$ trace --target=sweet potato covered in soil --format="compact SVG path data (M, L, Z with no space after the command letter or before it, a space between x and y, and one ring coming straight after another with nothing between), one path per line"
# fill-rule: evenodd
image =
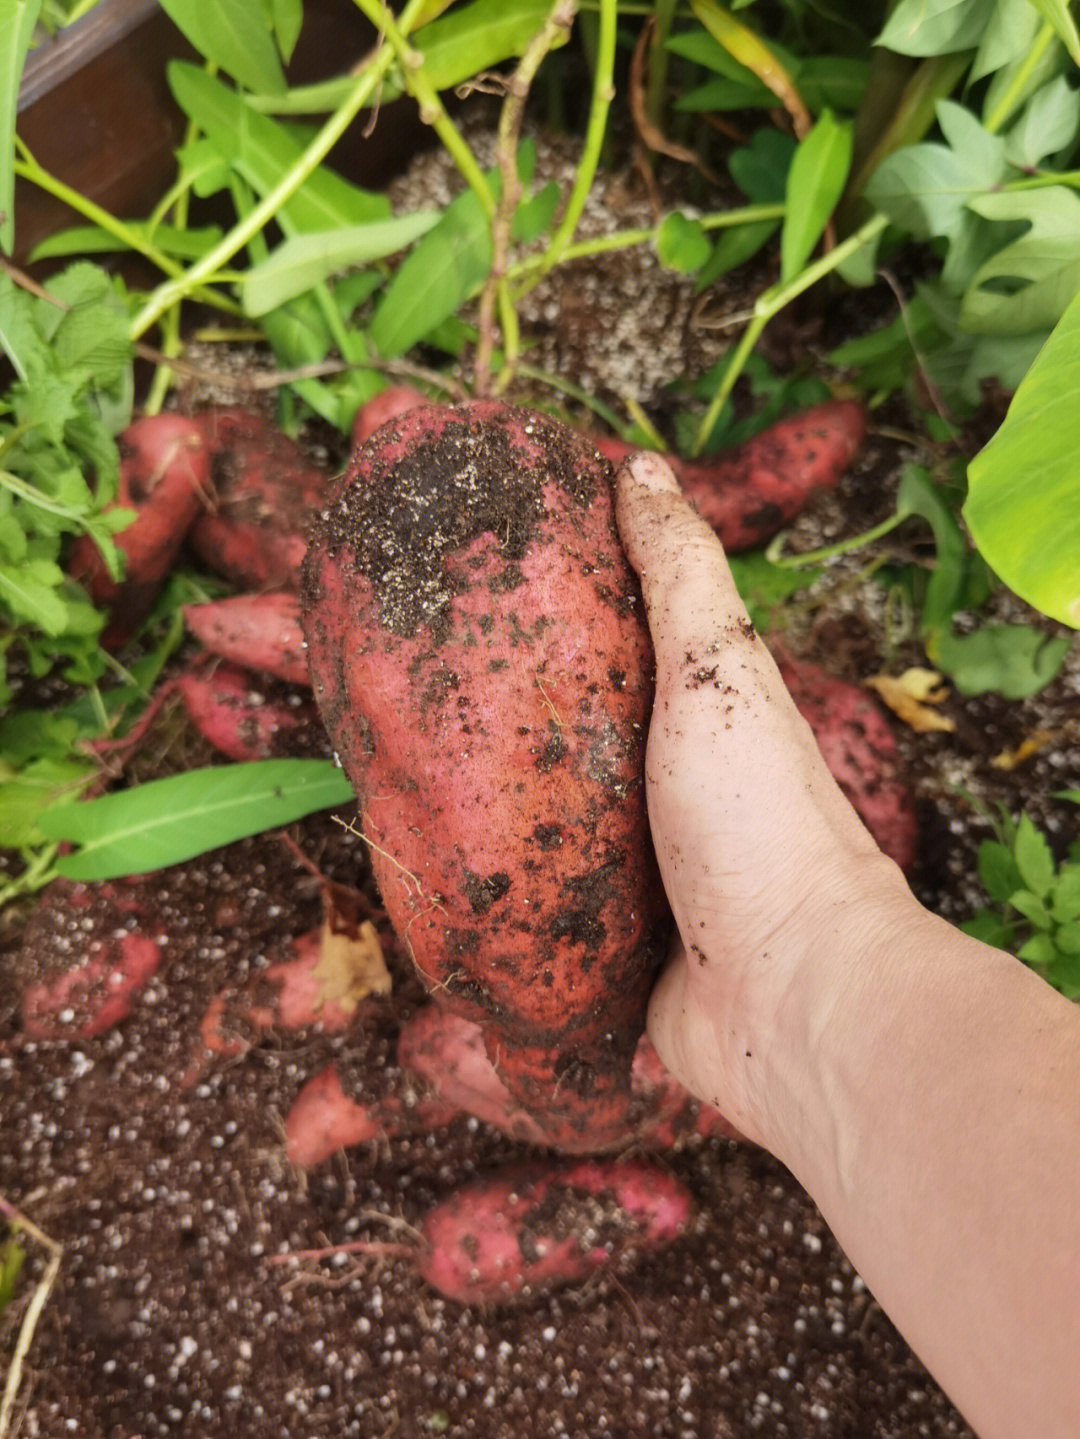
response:
M687 1229L694 1211L690 1193L674 1176L639 1160L585 1160L553 1166L521 1166L462 1188L426 1214L422 1227L425 1244L419 1264L421 1275L445 1296L470 1304L505 1303L534 1291L583 1280L602 1266L624 1264L637 1255L665 1247Z
M304 685L310 684L299 615L299 602L296 595L288 591L274 591L261 594L241 594L214 601L186 606L183 612L189 630L209 650L234 664L271 674L290 683Z
M190 541L198 556L219 573L250 588L295 589L306 545L309 517L323 505L332 486L329 477L311 464L299 447L261 413L240 407L214 407L194 417L211 455L211 501L191 527Z
M340 494L314 535L304 568L303 621L316 697L335 748L358 794L375 872L390 916L426 981L449 1009L481 1026L490 1057L512 1097L542 1128L548 1143L572 1151L604 1149L624 1135L631 1098L630 1069L652 980L665 952L670 922L648 836L643 787L644 745L651 699L652 655L637 585L615 532L611 467L573 431L543 416L489 401L456 408L423 408L406 413L357 451Z
M201 672L192 671L178 676L173 683L195 728L219 751L235 761L246 762L270 758L286 751L288 738L313 718L312 707L304 702L293 704L270 700L252 681L250 674L234 666L222 664L216 670Z

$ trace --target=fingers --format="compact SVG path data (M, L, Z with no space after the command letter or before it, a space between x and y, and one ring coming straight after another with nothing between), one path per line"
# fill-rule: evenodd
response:
M616 516L625 550L640 579L657 661L659 691L673 690L683 675L687 684L722 691L737 665L742 689L749 678L763 685L769 697L785 705L790 701L770 655L758 638L739 595L718 537L682 495L672 470L660 455L643 451L628 458L618 471Z

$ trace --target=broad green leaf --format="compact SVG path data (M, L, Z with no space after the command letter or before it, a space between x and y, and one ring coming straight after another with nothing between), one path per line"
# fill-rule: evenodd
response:
M303 17L303 0L269 0L269 10L274 36L279 50L286 63L291 58L302 27Z
M1033 6L1026 0L998 0L983 30L968 78L973 82L997 71L1028 55L1035 41L1041 22Z
M1030 0L1030 2L1053 27L1075 63L1080 65L1080 36L1066 0Z
M1033 94L1007 135L1006 154L1011 163L1022 169L1036 167L1046 158L1056 155L1072 144L1080 127L1080 95L1068 85L1064 77L1058 76Z
M51 808L39 816L39 827L48 838L79 843L81 850L57 862L66 877L91 881L159 869L247 836L281 826L314 811L347 803L355 796L343 773L327 761L298 759L262 761L190 771L82 803Z
M47 347L34 322L35 303L31 296L16 286L6 274L0 273L0 348L10 362L19 380L25 383L32 374L39 373L47 363Z
M656 233L655 250L660 263L667 268L683 273L692 273L700 268L708 259L712 251L712 246L699 221L688 218L680 212L674 211L665 216Z
M238 93L191 65L176 61L168 67L169 82L178 103L203 131L223 156L260 197L266 195L302 157L303 146L284 126L252 109ZM281 207L281 217L296 231L323 231L389 217L391 207L384 196L372 194L352 185L324 166L318 168Z
M919 515L929 523L934 533L936 550L935 563L924 596L920 620L923 633L935 633L948 624L961 601L966 579L966 546L964 538L950 507L944 502L924 468L909 464L904 467L897 495L897 512L906 515Z
M975 48L980 42L995 7L995 0L900 0L891 13L883 31L875 43L899 54L927 57Z
M454 6L450 12L416 30L410 38L410 45L423 56L424 72L437 90L451 89L481 72L523 54L524 50L543 25L551 8L550 0L473 0L467 4Z
M264 4L241 0L161 0L161 6L194 47L211 63L233 77L246 89L258 91L283 92L285 81Z
M1052 329L1080 289L1080 198L1068 187L1056 186L1034 191L973 195L968 204L978 214L989 220L1029 222L1029 231L1002 248L977 269L963 297L960 322L974 333L1016 335Z
M770 562L762 550L729 555L729 564L736 587L756 628L763 633L768 631L772 622L772 611L793 594L815 582L820 572L810 567L800 570L779 566Z
M241 285L241 298L246 313L252 316L262 315L317 285L333 274L354 266L362 266L406 248L415 240L430 230L440 217L437 211L417 211L387 220L378 220L325 232L308 232L286 239L263 260L247 272Z
M41 8L41 0L5 0L0 5L0 248L10 255L14 245L14 174L12 164L15 121L22 72Z
M1080 628L1080 473L1076 461L1080 450L1080 297L1073 300L1016 392L1005 421L991 441L968 466L969 494L962 513L980 552L1005 583L1030 604L1065 624Z
M1072 956L1080 955L1080 924L1074 921L1063 925L1058 929L1055 938L1056 947L1063 953Z
M725 78L716 78L694 87L678 97L674 104L675 111L689 113L709 113L756 109L768 109L776 106L776 95L760 83L744 86L735 81Z
M962 922L959 927L964 933L996 948L1008 950L1013 942L1013 932L999 917L989 910L981 910L972 919Z
M1060 670L1070 646L1070 637L1052 637L1037 629L1021 625L987 625L968 634L955 635L946 630L927 636L926 650L935 665L947 673L958 691L963 694L973 695L994 692L1008 699L1024 699L1036 693L1052 681Z
M527 244L536 239L547 229L559 204L561 193L558 182L550 181L534 195L520 202L515 212L512 225L512 237L518 243Z
M1040 932L1033 935L1017 952L1017 957L1029 964L1039 966L1050 965L1057 957L1057 949L1049 935L1044 932Z
M1049 843L1027 814L1022 814L1019 820L1014 845L1014 853L1019 871L1028 890L1042 900L1048 893L1055 874L1055 865ZM1017 908L1014 896L1009 899Z
M843 189L850 166L852 150L852 129L850 124L836 120L831 111L825 110L795 151L788 173L786 189L787 208L781 231L781 283L786 284L800 272L822 233Z
M1010 847L995 840L984 840L979 847L977 855L977 866L979 877L988 895L998 903L1005 903L1022 885L1023 881L1013 853Z
M369 338L384 360L402 355L450 315L482 284L492 266L491 228L475 193L467 190L449 205L440 220L414 248L394 274L374 314L369 331Z

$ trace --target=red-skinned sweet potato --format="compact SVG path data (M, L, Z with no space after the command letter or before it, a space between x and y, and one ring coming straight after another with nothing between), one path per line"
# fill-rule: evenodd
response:
M162 960L162 931L154 925L135 890L116 884L86 885L57 880L45 890L27 926L14 966L22 981L21 1010L23 1032L28 1038L40 1040L86 1040L106 1031L129 1014L135 997L156 973Z
M396 1054L402 1068L423 1081L429 1093L496 1128L517 1141L546 1144L545 1130L514 1102L488 1056L480 1026L447 1011L436 1003L420 1009L402 1029ZM631 1069L632 1100L625 1131L611 1147L617 1150L631 1148L665 1149L674 1147L693 1136L741 1137L716 1109L699 1102L666 1070L647 1035L641 1035Z
M648 837L643 786L644 742L651 700L652 651L636 584L614 529L611 468L574 432L545 417L491 403L413 410L382 430L355 456L342 491L315 535L304 566L303 620L317 700L334 744L361 800L363 827L387 910L422 974L450 1009L481 1024L489 1054L513 1098L542 1126L549 1143L573 1151L604 1149L625 1130L631 1097L629 1074L651 983L665 952L670 922Z
M819 491L833 488L856 454L865 433L866 417L862 406L851 400L829 400L778 422L740 445L707 459L691 460L672 454L665 455L689 499L717 532L726 548L734 552L762 544L799 514ZM377 396L360 410L353 431L366 439L382 424L428 402L420 392L402 385ZM640 448L613 436L586 431L585 439L616 465ZM385 395L393 397L379 406Z
M328 476L311 465L299 447L260 413L237 407L210 408L196 418L211 454L213 507L204 510L191 529L191 544L203 561L228 578L251 589L296 588L310 516L324 504L332 485Z
M110 622L102 638L109 646L123 641L141 619L163 583L208 492L210 473L210 452L201 429L195 421L170 413L136 419L121 436L121 462L116 505L136 511L136 518L114 538L125 559L125 576L119 583L110 577L95 543L87 536L80 536L72 547L69 572L85 586L95 603L110 610Z
M414 408L430 404L429 400L423 393L408 385L391 385L363 404L357 412L352 429L352 442L354 449L366 442L382 425Z
M554 1166L523 1166L462 1188L426 1215L421 1226L425 1242L419 1265L422 1276L443 1295L466 1304L494 1305L583 1279L609 1264L622 1269L636 1256L662 1248L684 1233L694 1213L689 1191L670 1174L640 1160L586 1160Z
M175 687L195 728L219 751L238 762L269 758L281 753L285 738L312 717L311 706L304 704L292 706L269 702L252 684L251 676L242 670L223 664L212 672L183 674L176 679Z
M672 454L665 456L678 477L685 494L717 533L725 547L734 552L763 544L804 509L816 493L834 486L857 452L865 432L865 411L853 400L829 400L775 424L740 445L706 460L688 460ZM607 458L618 464L637 448L617 438L590 434L590 438Z
M183 613L188 627L207 649L233 664L268 673L293 684L310 685L299 615L299 599L289 591L274 591L263 594L242 594L215 601L185 607Z
M347 1094L336 1063L317 1074L302 1087L285 1120L285 1153L290 1162L298 1168L314 1167L340 1150L376 1139L384 1139L441 1128L462 1113L452 1104L407 1094L390 1093L373 1100L360 1100Z
M900 762L896 740L880 709L865 690L837 679L812 662L793 658L778 646L773 649L783 679L799 711L810 726L828 768L882 850L906 870L915 860L917 837L916 819L911 794L900 776Z

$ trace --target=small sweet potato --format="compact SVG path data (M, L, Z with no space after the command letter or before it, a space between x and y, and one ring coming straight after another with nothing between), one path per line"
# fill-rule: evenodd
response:
M857 452L865 432L865 411L856 401L832 399L779 422L736 447L706 460L687 460L674 455L666 455L687 496L720 537L726 548L735 551L761 545L803 510L816 493L834 486ZM598 449L617 465L636 448L619 439L590 434Z
M206 603L185 606L183 613L188 627L207 649L236 665L271 674L293 684L310 685L303 635L300 627L299 602L295 594L286 590L260 594L242 594Z
M28 1038L40 1040L86 1040L106 1031L129 1014L135 997L156 973L162 960L162 930L154 925L135 890L117 884L87 885L57 880L45 890L27 926L14 968L24 982L21 995L22 1028Z
M357 412L352 429L352 441L354 449L363 444L384 424L410 410L431 403L424 394L409 385L391 385L363 404Z
M164 581L209 489L210 451L199 424L175 414L167 413L134 420L121 437L121 463L116 505L136 511L136 518L115 537L125 561L124 579L113 581L93 540L81 535L72 547L69 573L83 584L95 603L110 610L110 622L102 638L109 645L121 642L141 619Z
M814 663L792 657L778 646L773 649L783 679L799 711L810 726L828 768L882 850L906 870L916 859L917 829L912 797L900 774L900 760L895 736L874 700L861 688L836 678Z
M283 752L286 737L311 719L311 707L303 704L292 706L268 702L259 690L253 688L250 675L234 667L221 665L212 673L187 673L176 678L175 687L195 728L219 751L238 762L269 758Z
M440 1004L429 1004L417 1012L401 1031L396 1052L401 1067L423 1081L429 1093L522 1142L547 1144L546 1130L515 1103L488 1056L480 1026L445 1010ZM631 1071L632 1100L625 1130L609 1147L614 1151L631 1148L672 1149L693 1136L742 1137L716 1109L699 1102L666 1070L647 1035L642 1035L636 1050Z
M626 1267L636 1256L662 1248L683 1234L693 1215L693 1203L687 1189L671 1175L641 1160L588 1160L554 1166L523 1166L462 1188L426 1215L421 1228L426 1242L419 1264L421 1275L442 1294L461 1303L487 1305L514 1300L542 1290L580 1281L604 1266Z
M200 515L191 530L191 544L202 560L224 576L250 589L295 589L305 548L310 516L324 504L332 481L308 461L298 445L279 431L264 415L239 407L218 407L202 412L196 419L211 454L213 504Z
M462 1112L454 1106L437 1100L419 1098L409 1093L398 1094L390 1093L374 1100L359 1100L347 1094L336 1063L317 1074L302 1087L285 1120L285 1153L290 1162L298 1168L312 1168L340 1150L365 1142L436 1129L448 1124Z
M575 432L541 415L488 402L408 411L357 451L340 495L316 529L305 565L301 607L315 694L336 751L358 793L376 874L389 915L421 973L446 1006L481 1025L489 1055L514 1099L544 1130L549 1143L575 1152L603 1149L625 1130L631 1097L629 1075L649 989L666 950L670 920L649 839L644 800L644 744L652 692L652 655L636 579L625 558L614 524L611 468Z

